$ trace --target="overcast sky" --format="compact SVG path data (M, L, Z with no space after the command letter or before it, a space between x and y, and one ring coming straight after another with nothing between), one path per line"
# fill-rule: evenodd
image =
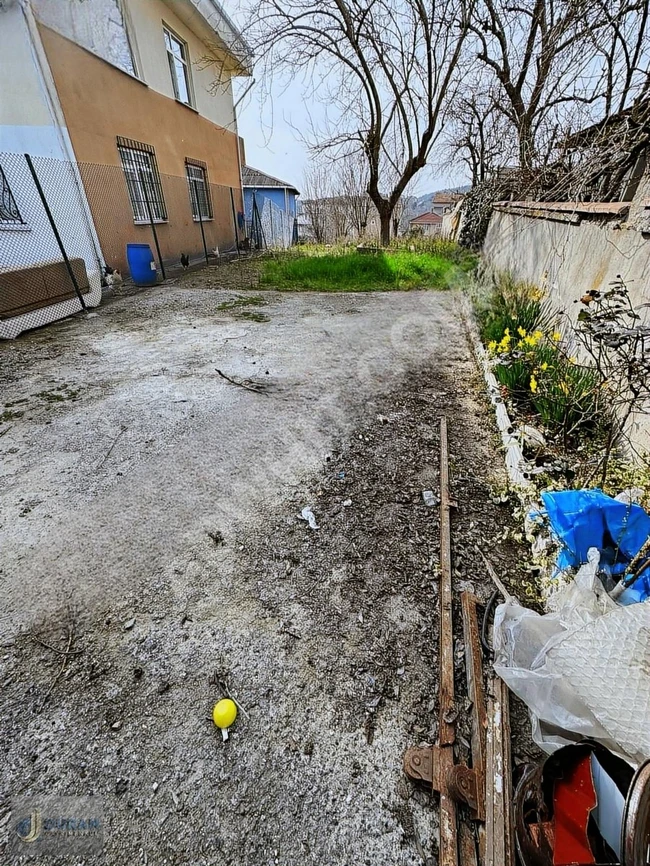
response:
M301 139L300 131L308 131L311 120L317 123L324 114L324 108L310 97L308 109L298 80L288 89L283 88L280 83L272 85L271 96L261 107L256 84L237 108L239 134L244 138L247 164L295 185L300 189L303 178L303 171L309 160L307 146ZM467 182L461 172L454 173L442 172L433 165L421 170L414 181L413 194L418 195L440 189L461 185ZM236 82L235 98L236 100L250 83L250 79L241 79Z

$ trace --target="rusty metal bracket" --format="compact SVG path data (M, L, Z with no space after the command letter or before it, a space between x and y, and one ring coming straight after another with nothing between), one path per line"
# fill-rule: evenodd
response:
M478 808L478 794L479 790L478 777L475 771L462 764L457 764L453 768L447 779L447 785L450 795L458 802L465 802L475 814Z
M441 768L442 760L442 754L447 747L434 746L423 748L414 747L407 750L404 755L403 764L404 772L412 781L430 786L431 790L439 793L446 789L451 798L458 803L465 803L475 814L478 809L479 783L477 774L474 770L462 764L454 765L448 768L443 772Z
M411 747L405 752L403 760L403 768L405 773L412 781L429 785L435 791L440 791L440 773L439 750L437 746L425 748Z

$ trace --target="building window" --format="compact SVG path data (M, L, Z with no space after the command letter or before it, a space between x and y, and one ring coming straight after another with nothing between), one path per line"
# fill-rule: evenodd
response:
M166 221L167 217L160 176L158 170L154 148L146 144L118 137L117 142L133 212L135 222L149 222L151 217L156 221Z
M0 165L0 226L15 225L24 225L24 221L22 218L11 190L3 170Z
M192 93L189 66L189 53L187 44L166 27L164 27L164 37L174 92L176 99L188 105L192 105Z
M190 199L193 217L195 221L212 219L213 215L209 184L207 174L207 168L205 163L195 160L186 159L186 173L188 182Z

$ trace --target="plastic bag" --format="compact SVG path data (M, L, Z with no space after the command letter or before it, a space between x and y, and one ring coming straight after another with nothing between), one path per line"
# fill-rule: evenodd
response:
M579 571L574 582L552 596L553 610L545 615L538 614L513 601L500 605L496 611L494 629L495 671L529 707L533 723L533 739L547 753L587 737L597 741L635 765L650 757L650 728L647 723L650 712L650 603L621 608L605 592L597 576L599 561L598 550L590 549L587 563Z

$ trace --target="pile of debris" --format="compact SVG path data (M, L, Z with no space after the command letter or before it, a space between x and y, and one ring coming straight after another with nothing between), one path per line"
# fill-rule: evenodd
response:
M476 597L465 591L461 596L467 684L471 715L471 759L468 765L456 763L455 740L459 710L454 697L454 671L450 513L446 420L441 421L440 518L441 539L439 743L407 750L403 760L406 775L440 794L440 866L514 866L517 856L522 866L581 866L585 864L650 865L650 626L650 536L650 516L635 501L635 490L614 499L597 490L564 491L542 494L544 509L532 517L547 524L559 551L555 566L556 591L549 596L545 615L525 607L506 590L486 559L486 567L505 601L496 608L493 632L494 660L485 684ZM550 757L540 764L522 765L514 775L510 756L509 689L530 708L534 740Z

